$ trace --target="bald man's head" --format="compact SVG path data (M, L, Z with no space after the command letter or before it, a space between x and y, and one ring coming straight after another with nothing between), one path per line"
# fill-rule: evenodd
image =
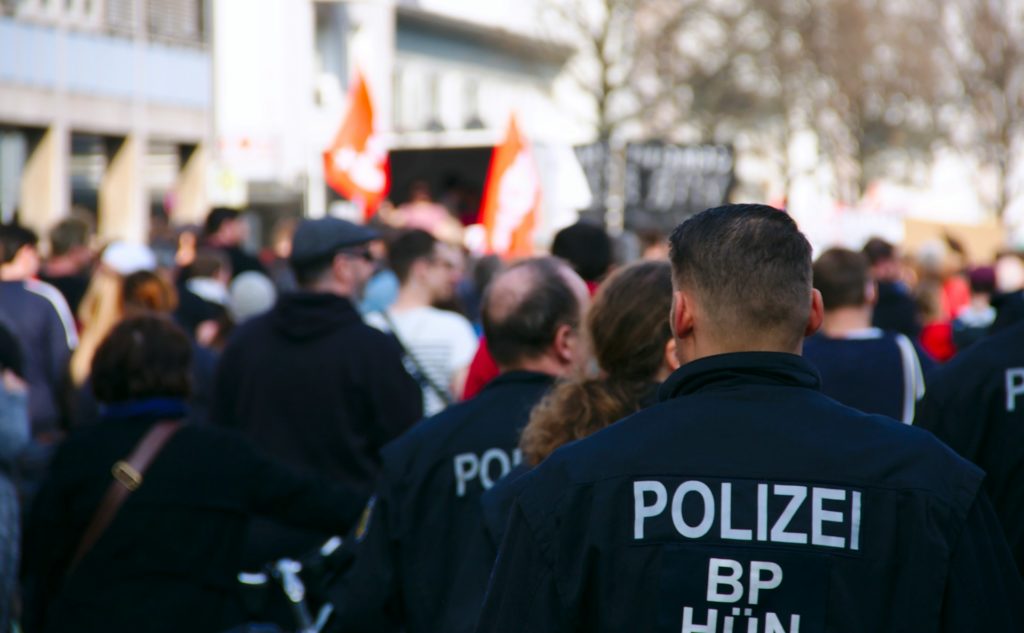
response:
M524 260L513 265L495 277L489 285L482 305L482 321L489 351L499 366L511 369L526 360L542 356L547 353L555 342L560 328L567 326L575 331L579 326L588 300L586 285L570 267L555 258L546 257Z

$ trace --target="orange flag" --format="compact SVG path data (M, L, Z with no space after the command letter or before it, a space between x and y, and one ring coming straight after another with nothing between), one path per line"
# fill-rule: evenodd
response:
M505 140L494 149L479 219L486 230L486 251L509 257L523 257L533 254L533 233L539 210L541 199L540 178L528 144L520 134L514 116L511 116Z
M387 194L390 183L390 176L387 147L382 137L374 132L372 101L362 73L357 70L350 90L347 111L332 145L324 154L324 172L326 182L340 195L362 206L366 218L371 217Z

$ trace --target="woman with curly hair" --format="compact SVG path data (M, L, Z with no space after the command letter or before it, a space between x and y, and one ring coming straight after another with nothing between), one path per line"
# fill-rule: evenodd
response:
M582 377L558 384L534 409L520 439L524 467L536 466L560 446L585 437L655 402L658 386L678 365L669 323L672 293L671 268L667 261L649 261L631 265L617 271L602 284L586 317L586 327L597 366L596 375ZM515 471L484 495L482 502L488 530L498 543L502 534L509 506L517 491L516 476Z

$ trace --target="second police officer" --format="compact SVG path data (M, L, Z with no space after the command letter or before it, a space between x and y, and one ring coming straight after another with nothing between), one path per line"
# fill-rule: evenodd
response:
M586 359L586 346L579 330L589 299L585 282L565 264L553 258L523 260L503 272L488 286L481 315L490 350L502 371L479 395L423 421L382 450L382 471L376 492L355 535L353 564L330 592L336 610L333 623L339 631L379 631L399 629L414 633L441 631L452 633L473 631L493 561L493 550L484 528L479 496L522 460L517 446L519 434L536 402L547 392L556 378L579 368Z

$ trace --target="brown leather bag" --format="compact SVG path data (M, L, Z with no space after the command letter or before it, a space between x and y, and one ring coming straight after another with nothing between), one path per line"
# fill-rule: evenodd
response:
M84 534L73 558L67 570L67 576L75 569L83 557L89 552L105 531L128 496L142 485L145 471L167 442L182 426L181 421L162 421L155 424L139 442L132 453L127 459L116 462L111 469L113 479Z

